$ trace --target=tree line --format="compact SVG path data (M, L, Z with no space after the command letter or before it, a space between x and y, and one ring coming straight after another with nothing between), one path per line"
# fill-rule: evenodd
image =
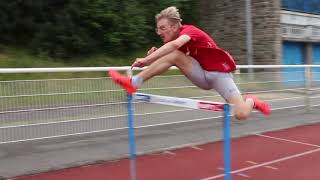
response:
M185 23L197 23L198 8L197 4L197 0L0 0L0 43L14 45L30 49L33 53L53 57L66 58L100 52L105 52L109 54L117 55L136 50L150 44L160 42L154 31L155 24L153 16L164 8L174 5L180 8L181 13Z

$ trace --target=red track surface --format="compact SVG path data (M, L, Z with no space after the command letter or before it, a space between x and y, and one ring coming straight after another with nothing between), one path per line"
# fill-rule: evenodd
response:
M316 180L320 179L320 140L319 136L320 124L314 124L305 126L267 133L260 135L254 135L242 138L233 139L232 144L232 180ZM223 180L224 178L222 167L223 167L223 151L221 142L203 145L195 147L189 147L168 152L164 152L136 157L137 180L190 180L213 179ZM109 162L93 165L67 169L30 176L16 178L20 180L111 180L130 180L130 162L127 158L119 161Z

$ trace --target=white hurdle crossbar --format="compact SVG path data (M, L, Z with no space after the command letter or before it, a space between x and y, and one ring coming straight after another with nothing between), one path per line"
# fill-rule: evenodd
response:
M203 101L185 98L181 98L164 96L147 94L140 93L136 93L134 97L135 101L140 101L158 104L168 105L182 107L194 109L204 110L215 111L223 111L224 109L224 103L211 102L207 101Z

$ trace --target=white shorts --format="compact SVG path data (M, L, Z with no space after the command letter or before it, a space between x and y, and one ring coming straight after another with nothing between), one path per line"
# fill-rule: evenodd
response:
M192 58L192 72L190 77L188 77L192 83L202 89L209 90L209 89L213 89L215 90L226 100L232 96L239 95L240 95L240 92L233 80L233 76L231 73L227 73L214 71L207 71L203 70L198 61Z

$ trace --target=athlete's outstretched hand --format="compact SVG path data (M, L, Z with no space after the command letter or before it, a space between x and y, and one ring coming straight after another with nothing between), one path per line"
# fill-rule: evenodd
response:
M145 58L136 58L135 62L131 65L131 68L136 67L140 67L141 68L147 65L147 62Z
M158 49L156 47L152 47L147 53L147 55L149 55L156 51Z

